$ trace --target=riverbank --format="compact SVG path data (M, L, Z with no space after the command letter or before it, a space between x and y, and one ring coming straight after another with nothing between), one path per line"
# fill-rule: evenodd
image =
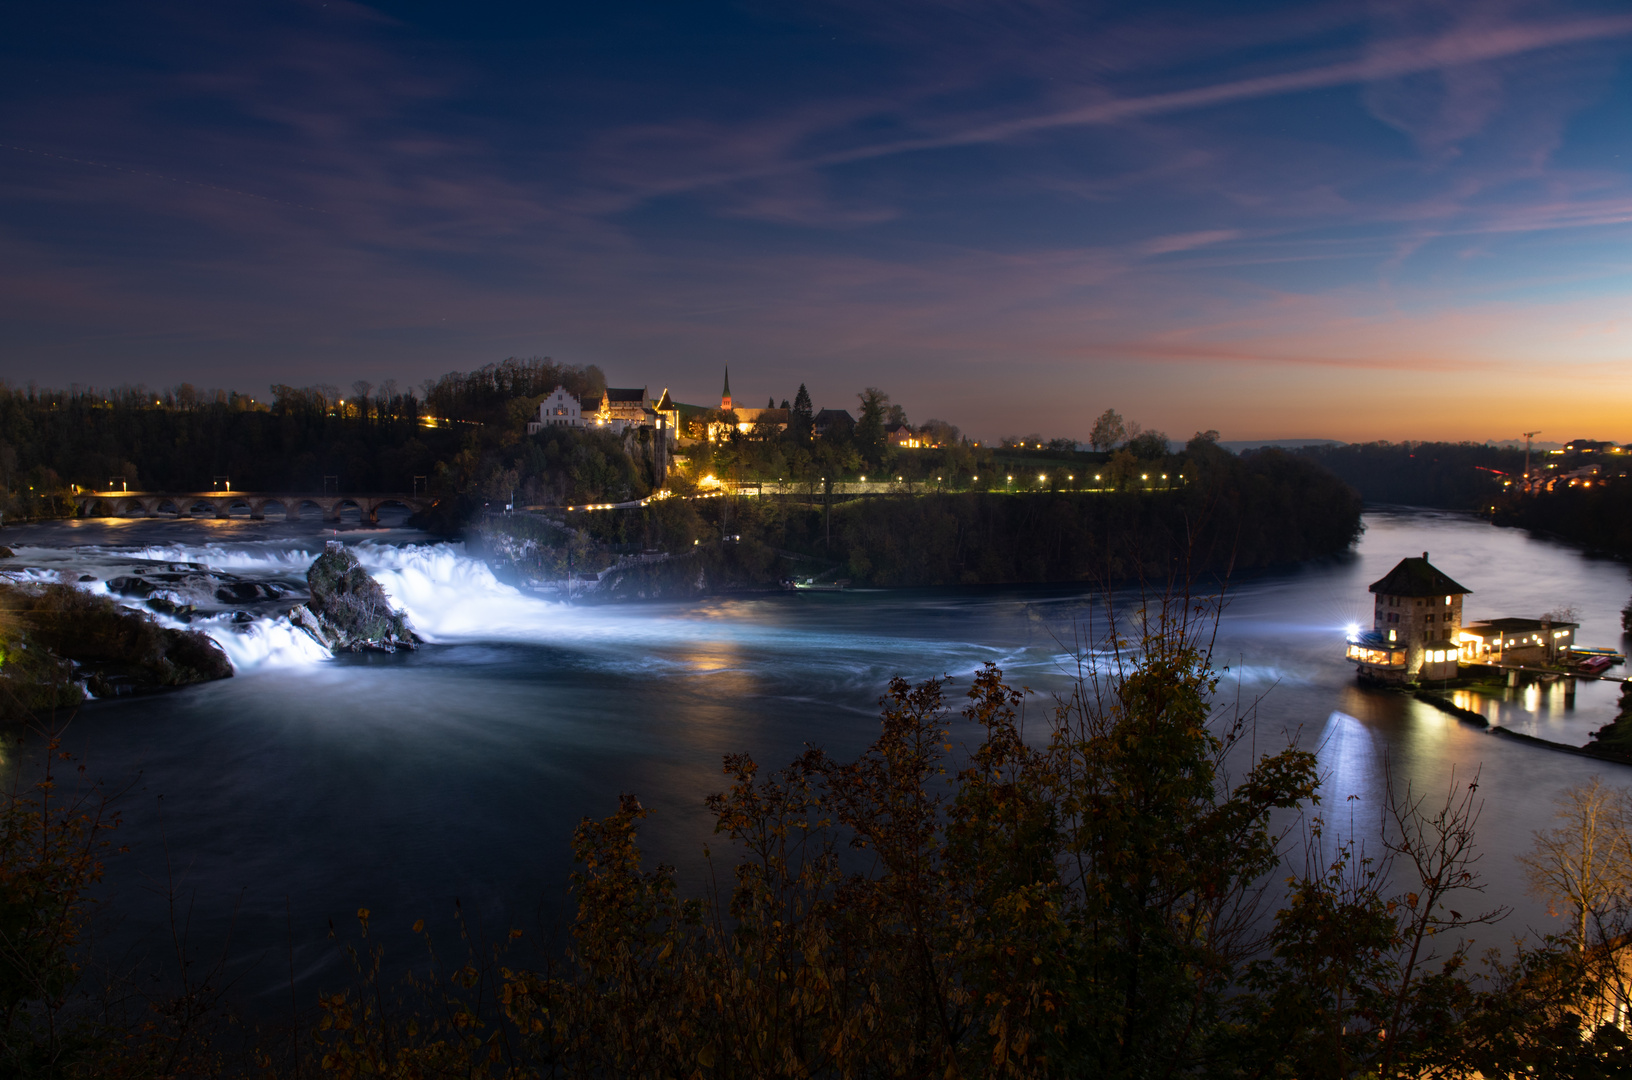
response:
M88 695L101 698L144 694L230 677L234 669L224 652L204 633L160 626L149 616L124 608L106 596L96 596L64 583L23 586L0 584L0 722L16 722L43 717L80 705Z

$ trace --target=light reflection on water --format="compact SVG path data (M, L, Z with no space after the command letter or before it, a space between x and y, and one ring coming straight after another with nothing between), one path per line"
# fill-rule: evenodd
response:
M286 896L298 968L315 970L328 954L321 931L367 905L381 928L448 915L454 898L487 929L554 924L561 914L570 834L580 817L610 813L620 792L636 792L654 813L644 831L646 851L679 866L688 883L703 880L700 849L713 838L701 796L722 786L720 755L743 750L776 767L813 742L840 756L857 754L874 736L877 700L892 677L956 676L952 701L987 660L1038 693L1036 717L1075 672L1074 624L1097 616L1104 597L1084 589L967 589L764 596L601 608L552 606L488 583L453 550L423 548L418 556L378 546L364 558L441 643L411 656L364 656L293 667L252 669L234 679L164 697L93 704L74 721L73 739L104 777L139 783L127 798L125 838L136 849L113 866L133 937L160 931L164 914L142 882L163 877L165 843L184 868L204 939L222 932L242 894L235 937L248 957L272 950L284 965ZM1369 585L1401 558L1428 550L1435 563L1471 590L1469 619L1577 607L1585 643L1619 643L1618 609L1629 593L1626 567L1450 514L1372 512L1355 553L1233 583L1217 646L1224 695L1259 704L1258 747L1289 737L1319 753L1329 822L1374 831L1387 774L1435 796L1478 773L1486 802L1480 830L1491 894L1518 909L1492 940L1552 922L1526 894L1512 857L1548 821L1554 793L1593 772L1632 785L1632 770L1501 741L1402 695L1358 688L1341 653L1344 624L1370 621ZM300 556L324 539L308 525L152 522L31 529L19 541L32 547L162 548L166 559L205 554L248 575L258 559L282 578L300 578ZM1476 700L1494 722L1577 744L1614 714L1618 685L1582 682L1571 705L1560 687ZM380 545L427 540L399 530L371 534ZM57 553L63 564L113 555ZM439 582L436 567L464 576Z

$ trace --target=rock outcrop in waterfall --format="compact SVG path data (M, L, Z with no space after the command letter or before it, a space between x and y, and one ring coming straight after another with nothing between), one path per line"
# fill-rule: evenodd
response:
M291 621L332 652L378 651L389 652L415 648L419 642L403 613L392 607L383 589L362 567L357 559L342 543L330 542L308 570L309 601L289 612Z

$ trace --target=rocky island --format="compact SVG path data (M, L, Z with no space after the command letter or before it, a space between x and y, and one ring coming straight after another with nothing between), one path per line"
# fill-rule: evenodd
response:
M383 589L361 566L356 557L339 542L330 542L308 570L307 577L310 594L308 602L292 609L288 618L331 652L379 651L393 653L400 649L415 649L419 643L403 613L393 608Z

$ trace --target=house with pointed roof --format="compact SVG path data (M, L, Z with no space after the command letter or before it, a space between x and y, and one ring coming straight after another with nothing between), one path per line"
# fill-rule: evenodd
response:
M1471 593L1430 563L1427 551L1419 558L1404 558L1389 573L1368 588L1375 596L1373 629L1350 634L1346 655L1357 667L1357 675L1361 680L1400 684L1455 679L1460 652L1463 597Z
M823 408L814 414L812 422L812 430L817 437L826 437L839 431L848 432L855 428L855 420L847 410Z
M558 385L539 405L536 417L527 424L528 435L535 434L546 427L560 427L581 428L583 424L579 399Z

